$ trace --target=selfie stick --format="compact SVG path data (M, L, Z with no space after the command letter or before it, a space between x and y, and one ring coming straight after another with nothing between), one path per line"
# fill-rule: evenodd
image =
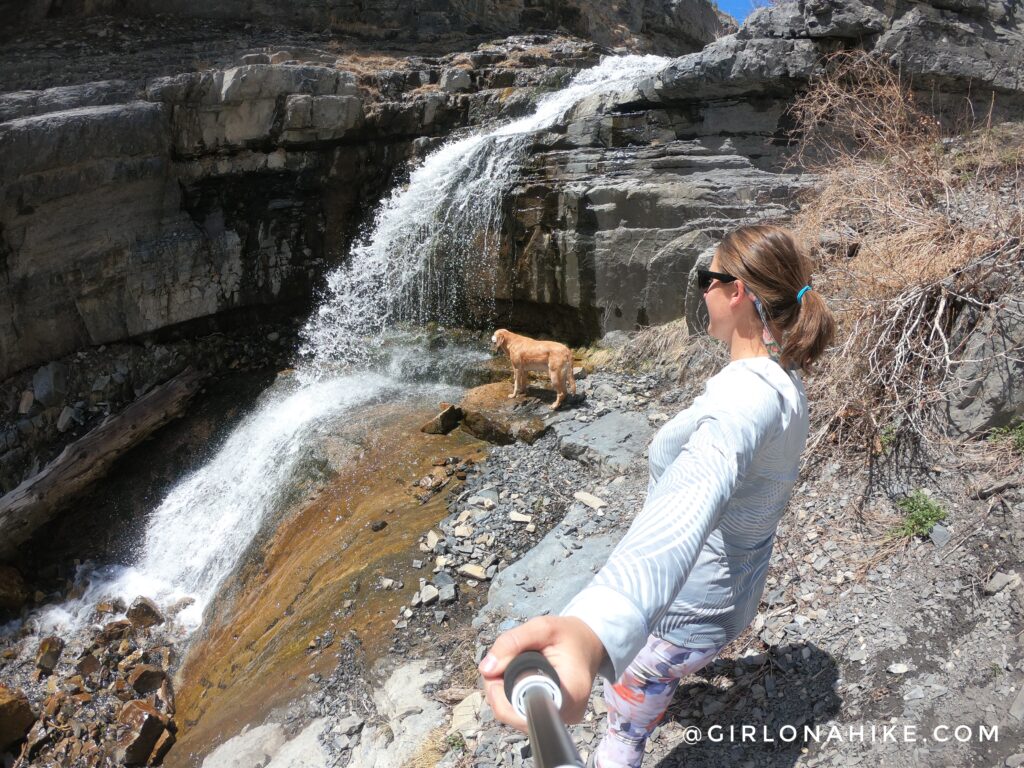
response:
M529 737L535 768L584 768L585 764L580 757L559 714L562 698L559 679L556 672L544 656L536 651L527 651L517 656L509 665L504 674L504 688L506 696L518 714L527 720Z

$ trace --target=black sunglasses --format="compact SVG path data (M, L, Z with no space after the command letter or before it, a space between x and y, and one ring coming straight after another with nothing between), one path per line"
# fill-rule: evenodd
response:
M703 269L697 269L697 283L701 292L706 292L710 287L713 280L716 279L723 283L728 283L737 280L738 278L729 274L711 271Z

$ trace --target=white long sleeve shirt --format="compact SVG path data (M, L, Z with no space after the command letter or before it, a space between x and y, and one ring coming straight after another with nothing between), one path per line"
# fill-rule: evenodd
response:
M809 429L806 393L798 376L766 356L733 361L707 382L704 393L656 432L649 449L650 480L645 505L596 577L561 612L582 619L601 639L607 655L600 671L605 678L616 681L652 634L680 646L707 648L724 645L738 636L754 617L762 594L777 526L792 492Z

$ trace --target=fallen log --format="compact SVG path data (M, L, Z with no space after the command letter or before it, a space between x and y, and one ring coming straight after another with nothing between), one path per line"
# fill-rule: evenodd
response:
M110 416L85 435L69 445L40 471L0 498L0 559L10 559L35 530L48 521L64 505L79 495L104 476L115 461L159 428L182 414L188 402L198 390L204 375L189 368L163 384L154 388L119 413Z

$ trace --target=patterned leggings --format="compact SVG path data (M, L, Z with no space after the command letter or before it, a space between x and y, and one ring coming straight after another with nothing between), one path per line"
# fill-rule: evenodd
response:
M661 721L682 677L696 672L714 659L723 646L707 649L693 649L674 645L652 635L616 684L604 683L604 697L608 710L608 730L595 752L595 768L639 768L643 759L645 744L652 731Z

